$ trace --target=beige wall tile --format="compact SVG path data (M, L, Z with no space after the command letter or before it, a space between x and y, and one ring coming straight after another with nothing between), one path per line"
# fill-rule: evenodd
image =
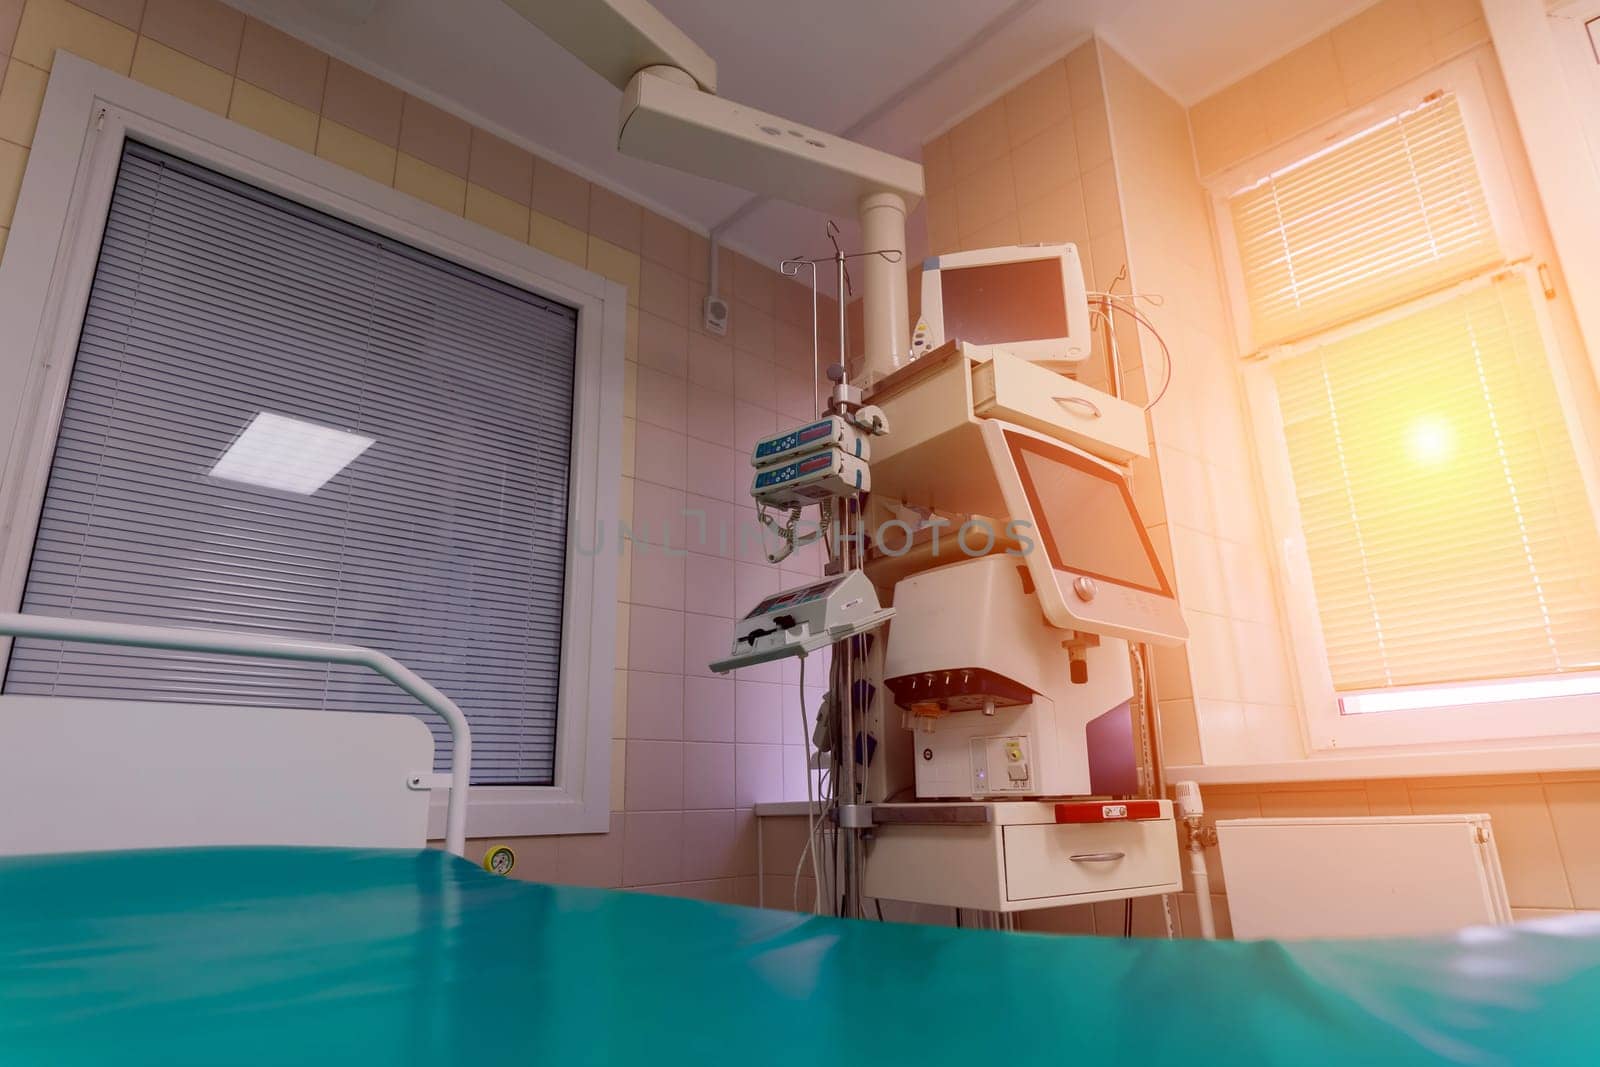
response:
M1433 64L1433 54L1419 0L1382 0L1334 28L1330 34L1347 96L1352 105L1358 105L1424 71Z
M620 247L591 233L588 238L588 268L611 280L621 283L628 287L630 305L637 306L641 264L640 258L636 252Z
M584 231L538 211L531 211L530 216L530 226L528 242L535 247L581 267L587 267L588 257L588 237Z
M1258 796L1263 817L1313 818L1334 817L1367 817L1370 813L1368 794L1360 783L1340 788L1292 789L1276 787L1264 787Z
M1251 76L1226 88L1195 105L1189 112L1199 173L1209 175L1264 149L1270 144L1260 91L1260 79Z
M10 228L28 156L29 150L20 146L0 141L0 227Z
M131 75L135 80L221 115L227 115L233 80L232 75L147 37L140 37L131 66Z
M531 206L536 211L585 232L589 224L590 183L558 165L536 157L534 168Z
M394 188L454 214L464 214L467 184L464 178L404 152L397 154L394 182Z
M466 188L465 216L468 220L496 231L516 240L526 242L530 223L530 213L527 207L475 183L469 183Z
M1109 161L1084 171L1082 179L1082 190L1088 230L1092 237L1121 230L1123 225L1123 210L1120 200L1116 170Z
M960 243L956 220L955 197L948 191L938 196L931 196L924 201L926 217L928 248L930 254L938 255L958 250Z
M926 190L930 194L944 191L952 187L955 179L953 154L948 134L937 137L923 146L922 155Z
M337 60L332 60L329 65L321 113L323 117L392 149L398 145L403 99L401 92L366 73Z
M1085 108L1104 101L1100 66L1096 42L1091 40L1077 47L1064 58L1063 64L1067 78L1070 98L1074 109Z
M1573 903L1576 907L1588 909L1600 908L1600 782L1544 783L1543 791L1548 802Z
M1069 117L1041 130L1033 137L1017 146L1011 154L1017 201L1026 204L1061 188L1067 183L1076 179L1080 169L1072 123Z
M407 95L403 102L399 146L401 152L463 179L467 178L472 127L458 117L417 98Z
M1009 149L1009 137L1003 100L997 100L958 123L949 132L954 175L958 182L990 163Z
M4 227L0 227L0 262L3 262L3 255L9 232L9 228Z
M0 88L0 138L25 147L30 146L42 105L48 75L43 71L14 58L5 67L4 81Z
M1408 784L1413 808L1417 814L1463 813L1489 813L1512 906L1570 908L1573 904L1550 811L1540 785L1464 785L1443 779Z
M1413 813L1405 781L1393 780L1380 780L1365 782L1370 814L1375 816L1396 815L1407 815Z
M1080 170L1084 170L1111 161L1112 151L1108 118L1102 101L1090 104L1077 104L1073 110L1074 133Z
M985 165L958 178L956 190L956 214L957 228L963 243L969 247L984 247L967 244L970 238L982 229L1001 219L1016 216L1017 206L1011 159L1008 153L1003 153Z
M1258 98L1268 135L1275 140L1282 140L1336 117L1347 108L1340 72L1331 39L1324 35L1264 68L1257 76Z
M689 284L686 277L654 260L640 260L638 307L642 310L680 326L687 326L689 321ZM738 323L741 317L736 314L733 319Z
M1433 51L1436 59L1442 61L1452 58L1470 49L1490 42L1491 38L1485 19L1479 18L1433 39Z
M965 235L961 243L964 248L973 249L995 247L1020 243L1020 229L1017 215L1012 213ZM859 341L851 350L859 353Z
M140 28L146 4L145 0L74 0L77 6L81 7L137 32ZM18 0L18 7L26 0Z
M1193 701L1184 697L1168 698L1163 688L1160 703L1163 751L1168 765L1199 764L1203 759L1199 730Z
M1072 111L1064 62L1059 61L1051 64L1003 97L1009 142L1014 148L1032 139L1049 127L1069 120Z
M247 18L243 27L237 70L238 77L312 113L320 113L329 63L328 57L318 50L262 22Z
M316 151L318 156L357 172L384 185L393 185L397 154L394 148L324 116L320 123Z
M143 20L139 28L142 36L153 39L190 57L230 74L236 71L245 19L240 12L216 0L147 0Z
M1019 236L1024 243L1070 242L1079 245L1086 253L1089 241L1089 229L1084 207L1081 181L1074 180L1064 187L1043 197L1024 204L1018 211Z
M315 153L320 119L315 113L241 79L235 81L228 113L228 117L234 121L310 153Z
M136 35L126 27L63 0L27 0L12 49L13 56L41 69L51 70L55 49L60 48L119 73L128 74L134 53Z

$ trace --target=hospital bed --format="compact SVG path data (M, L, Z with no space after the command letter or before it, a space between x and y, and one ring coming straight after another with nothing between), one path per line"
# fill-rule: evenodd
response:
M1190 1063L1418 1062L1511 1063L1595 1062L1600 1046L1600 920L1580 917L1464 931L1450 938L1386 942L1229 943L1073 938L842 920L644 895L517 882L485 873L448 850L253 846L24 854L0 857L0 1062L8 1064L143 1063L919 1063L1185 1062ZM184 642L182 630L145 644ZM4 820L35 816L12 808Z

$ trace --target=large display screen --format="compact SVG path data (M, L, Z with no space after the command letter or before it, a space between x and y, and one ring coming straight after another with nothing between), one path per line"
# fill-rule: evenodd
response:
M1051 258L967 267L941 269L939 278L944 337L983 346L1068 337L1069 333L1061 259Z
M1122 476L1066 449L1008 432L1006 437L1043 544L1054 568L1171 597L1171 588L1136 511L1130 490Z

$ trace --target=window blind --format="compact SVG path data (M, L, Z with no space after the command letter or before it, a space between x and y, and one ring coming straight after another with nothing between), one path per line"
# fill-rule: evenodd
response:
M1342 692L1402 685L1558 673L1600 667L1600 539L1524 281L1514 275L1281 362L1273 369L1315 592L1335 687Z
M1502 257L1458 101L1446 93L1268 176L1229 200L1254 344L1260 346L1297 338L1383 307L1397 304L1500 262Z
M129 143L121 164L70 383L22 603L25 612L323 638L380 648L413 668L459 702L473 724L475 783L549 784L553 781L577 312L138 144ZM360 669L21 641L6 666L4 692L424 714L434 729L442 768L450 750L447 729L384 680ZM262 412L370 438L374 443L310 495L211 477L211 469Z

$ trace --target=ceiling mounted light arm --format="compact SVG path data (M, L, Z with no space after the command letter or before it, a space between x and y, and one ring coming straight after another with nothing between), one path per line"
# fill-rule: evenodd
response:
M905 216L924 194L923 170L920 164L715 96L715 63L667 18L643 0L506 0L507 4L623 91L617 147L628 155L833 214L858 214L867 248L905 250ZM896 369L908 354L907 281L904 269L874 257L864 274L864 381L866 385Z

